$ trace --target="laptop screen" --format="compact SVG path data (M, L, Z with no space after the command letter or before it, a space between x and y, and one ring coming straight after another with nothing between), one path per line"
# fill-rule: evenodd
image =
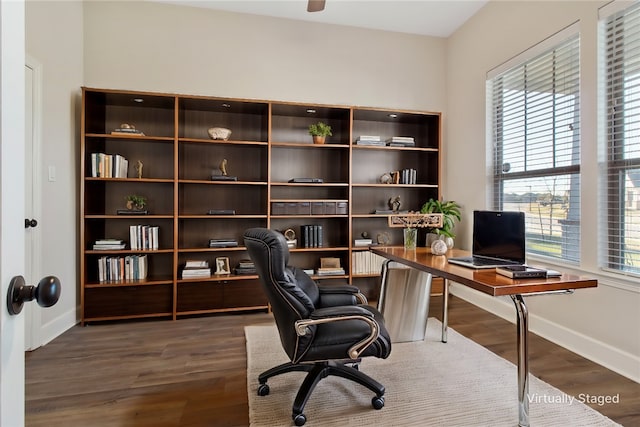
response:
M525 264L525 216L523 212L474 211L473 234L473 240L472 251L474 256L480 256L504 259L516 261L519 264Z

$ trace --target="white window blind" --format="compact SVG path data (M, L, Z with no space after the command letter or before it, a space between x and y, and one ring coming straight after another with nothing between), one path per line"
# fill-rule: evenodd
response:
M544 255L576 263L580 260L580 161L579 36L575 34L534 57L515 66L490 79L488 85L489 119L493 142L493 205L496 210L525 211L527 242L527 252Z
M602 267L626 273L640 274L640 4L636 3L632 6L607 17L604 22L606 81L606 140L601 142L606 145L606 166L602 175L603 185L601 204L602 219L606 219L606 226L601 227L606 236L601 236L602 250L600 254Z

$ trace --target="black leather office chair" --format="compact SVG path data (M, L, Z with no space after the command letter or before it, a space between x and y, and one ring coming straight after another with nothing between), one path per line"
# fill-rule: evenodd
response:
M384 386L360 371L358 365L362 357L372 356L382 358L387 358L391 350L391 341L385 327L382 315L373 307L366 305L366 301L357 288L350 285L318 285L301 269L288 266L289 251L283 234L264 228L251 228L244 233L244 241L248 252L255 264L264 290L270 303L283 347L291 361L270 369L259 375L258 395L263 396L269 394L268 378L295 370L308 372L293 403L292 417L297 427L305 424L304 408L313 390L319 381L329 375L339 376L356 382L372 390L376 394L372 399L372 408L381 409L384 405Z

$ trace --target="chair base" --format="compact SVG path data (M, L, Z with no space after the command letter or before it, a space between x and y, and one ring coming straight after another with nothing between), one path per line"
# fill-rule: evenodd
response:
M354 365L350 366L342 362L330 361L317 362L312 364L296 364L289 362L283 364L272 368L260 374L258 378L260 385L258 389L258 395L263 396L269 394L269 388L267 384L267 380L274 376L290 372L308 372L297 394L293 404L292 413L292 418L297 426L302 426L306 422L306 418L303 413L306 404L317 384L324 378L331 375L341 377L355 382L366 387L376 394L372 399L372 406L376 409L381 409L384 405L384 399L385 387L374 379L363 373L358 370L357 363L361 360L358 360L345 362Z

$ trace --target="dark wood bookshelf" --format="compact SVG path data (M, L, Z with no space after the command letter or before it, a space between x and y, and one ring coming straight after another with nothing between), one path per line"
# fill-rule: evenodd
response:
M401 196L402 209L416 210L431 197L440 197L441 113L361 107L91 88L83 88L81 127L80 263L82 323L145 318L179 318L193 315L268 310L268 304L256 275L214 275L216 258L228 257L231 270L248 255L242 241L244 230L253 227L266 227L282 231L293 228L300 244L301 225L322 225L323 237L322 247L291 247L291 264L315 270L323 257L339 257L345 275L312 275L313 279L327 284L351 282L360 287L370 300L378 299L380 277L376 274L353 274L352 255L368 248L352 246L365 230L374 239L383 232L392 244L401 244L403 230L387 228L387 216L373 213L376 209L387 209L389 197ZM121 257L146 253L148 262L148 277L141 281L99 282L97 261L101 257ZM108 250L92 250L94 241L104 238L117 238L129 242L129 226L141 224L159 226L159 250ZM118 154L130 161L126 178L92 177L91 153ZM344 213L282 215L272 212L273 203L314 203L345 203ZM361 135L377 135L384 141L394 136L415 137L415 147L366 146L355 143ZM129 194L144 195L148 201L148 215L117 215ZM210 278L181 279L181 274L186 260L208 261L212 274ZM416 184L380 184L380 175L409 168L418 170ZM308 132L309 125L321 121L331 125L333 135L323 144L314 144ZM210 127L223 127L233 131L227 140L212 140L207 133ZM236 181L211 180L225 158L228 175L237 177ZM209 248L208 240L220 238L236 239L238 246ZM145 135L110 134L124 123L131 124ZM323 183L291 183L292 178L321 178ZM208 210L235 209L235 215L207 215ZM143 176L138 178L134 165L142 160Z

